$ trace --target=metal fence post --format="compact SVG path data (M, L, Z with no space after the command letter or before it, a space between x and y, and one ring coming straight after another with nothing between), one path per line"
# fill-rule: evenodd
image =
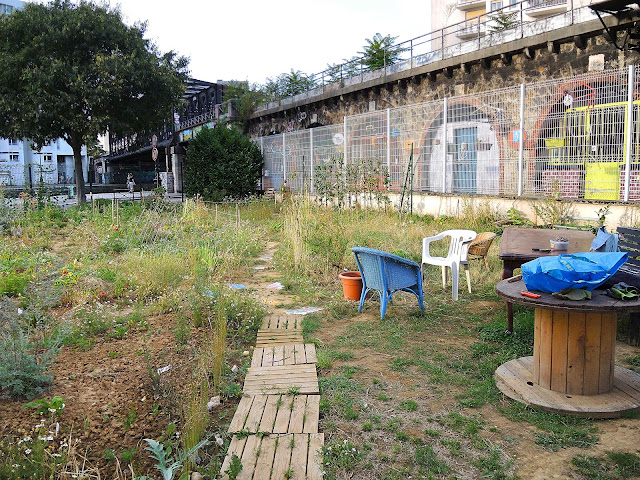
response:
M260 150L263 160L263 169L261 181L262 189L264 190L265 179L264 174L264 163L265 165L264 158L264 137L261 136L260 139Z
M312 127L310 130L309 128L310 136L310 183L311 181L310 188L310 192L313 193L314 191L314 142L313 133L314 129Z
M343 181L346 191L347 169L348 155L347 132L347 117L345 114L344 119L343 133L344 137L343 143L344 145L344 154L343 171L342 173L343 177ZM341 199L344 200L344 197ZM344 194L344 190L342 193Z
M387 127L387 139L386 150L387 170L390 175L391 167L391 129L390 114L390 110L388 107L386 111Z
M519 126L520 132L518 142L518 196L522 196L523 192L524 154L524 114L525 92L525 85L523 82L520 86L520 119Z
M282 133L282 152L283 172L283 182L287 183L286 182L287 176L286 153L286 133Z
M630 177L631 165L632 147L634 103L633 105L634 95L635 65L629 65L628 78L628 99L626 125L625 152L625 175L624 179L625 183L624 192L624 201L629 201L630 193Z
M571 23L573 26L574 22L574 4L573 0L571 0L571 6L570 4L571 10Z
M444 128L443 151L443 159L442 188L442 192L446 194L446 178L447 156L447 148L448 126L448 99L449 98L445 97L443 103L443 124Z
M410 42L410 65L412 69L414 67L413 56L413 38Z
M444 33L444 29L445 28L441 29L441 60L444 60L445 56L445 46Z

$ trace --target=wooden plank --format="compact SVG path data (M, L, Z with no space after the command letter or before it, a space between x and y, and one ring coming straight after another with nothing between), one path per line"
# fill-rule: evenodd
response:
M319 407L320 395L307 395L307 401L305 418L303 430L304 433L318 433L319 413Z
M286 331L282 332L278 331L274 331L266 332L258 331L257 336L257 341L264 344L275 343L303 343L303 338L301 333L294 333Z
M289 431L289 427L292 410L293 397L288 395L283 395L278 410L273 429L273 433L286 433Z
M252 396L243 396L240 401L237 408L229 427L228 432L238 432L243 429L252 404L254 397Z
M614 385L626 394L640 406L640 374L637 373L622 367L615 367L615 374Z
M284 364L284 353L285 347L280 345L275 347L274 346L273 362L273 366L283 366Z
M323 480L323 474L322 449L324 445L324 434L322 433L309 434L309 444L307 462L307 473L306 480Z
M317 358L315 344L304 344L305 351L306 355L306 362L309 363L317 363Z
M585 357L584 384L583 395L594 395L598 393L599 385L599 374L600 370L599 365L600 360L601 328L601 314L595 313L587 313L586 318L585 343Z
M247 373L247 378L254 376L262 377L260 376L270 377L294 374L303 373L316 373L315 365L311 364L305 364L303 365L297 365L283 366L278 368L266 367L250 367Z
M231 440L229 448L221 469L222 477L223 480L229 480L229 476L224 473L229 467L233 454L237 455L241 459L242 455L246 441L246 437L240 439L234 436Z
M601 340L600 355L599 386L598 393L607 393L613 386L614 363L615 353L616 324L617 318L615 313L610 314L602 314Z
M308 395L299 395L294 398L293 403L293 408L291 414L291 420L290 418L288 433L303 433L304 422L305 416L306 406Z
M568 339L568 329L569 313L562 311L553 312L552 351L551 374L551 389L559 392L566 393L567 389L567 361Z
M289 469L291 458L293 435L283 435L278 437L273 468L271 477L273 480L285 479L284 473Z
M569 322L567 359L568 361L567 384L567 392L573 394L582 395L584 386L585 339L586 317L584 313L575 312L571 314Z
M263 436L260 446L260 453L257 460L253 480L269 480L271 476L271 470L273 465L276 446L276 436Z
M541 335L540 335L542 312L544 310L536 308L534 311L534 338L533 361L533 368L534 382L538 384L540 377L540 341Z
M251 365L251 367L258 367L262 366L262 361L264 348L255 348L252 358Z
M279 338L300 338L302 335L300 331L294 330L281 330L258 330L257 334L257 338L263 340L276 340Z
M280 395L268 395L267 400L259 428L259 431L272 433L277 412L277 407L280 400Z
M255 432L258 430L264 410L267 399L266 395L256 395L246 420L244 428L250 432Z
M264 347L263 359L261 367L271 367L273 366L274 354L274 348L276 347L270 346L266 347Z
M237 477L237 480L252 480L256 464L258 458L257 455L261 440L257 435L249 435L247 438L243 453L241 460L243 468Z
M295 364L304 364L308 363L306 360L306 356L305 351L304 344L300 343L294 345Z
M302 479L306 478L307 456L309 439L308 435L294 434L293 437L293 443L294 441L291 457L291 470L293 474L292 479Z
M294 351L295 349L295 345L293 344L288 344L284 346L285 352L284 364L287 365L291 365L295 364L295 355Z
M539 378L537 383L544 388L551 388L551 365L552 343L552 320L553 311L546 309L540 309L540 347L539 349L540 355Z

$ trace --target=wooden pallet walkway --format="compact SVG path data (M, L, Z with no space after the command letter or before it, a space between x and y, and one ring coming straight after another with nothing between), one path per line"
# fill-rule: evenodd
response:
M231 459L234 454L240 458L243 467L237 478L239 480L283 480L287 478L297 479L322 480L322 459L321 450L324 443L324 433L315 433L313 434L293 434L260 436L256 435L251 435L242 438L234 437L231 442L228 454L222 466L223 480L228 480L229 476L225 473L231 463Z
M251 364L244 381L243 395L228 430L233 436L221 470L222 478L229 480L228 470L235 454L243 465L237 480L282 480L290 478L296 479L319 480L323 478L322 448L324 444L324 433L318 433L320 396L316 367L317 358L315 344L303 344L301 317L294 315L273 315L265 318L258 333ZM264 261L272 259L265 256Z
M254 395L252 396L243 396L228 430L229 433L243 432L248 433L317 433L319 417L319 395Z
M266 331L277 330L302 331L301 319L299 315L271 315L273 316L268 316L263 319L262 325L260 331Z
M317 361L315 344L301 344L290 344L261 347L255 349L253 354L251 367L274 367L288 365L315 364Z
M243 391L244 395L285 394L289 393L304 394L319 394L319 389L315 365L289 365L280 367L250 367L246 376Z
M257 348L277 345L294 344L298 344L303 343L303 337L301 331L277 330L271 330L265 331L259 330L257 334L256 346Z

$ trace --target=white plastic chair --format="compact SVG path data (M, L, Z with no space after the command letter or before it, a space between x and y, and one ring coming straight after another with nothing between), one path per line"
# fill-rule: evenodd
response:
M448 230L434 236L423 238L423 243L421 267L426 264L431 265L442 266L443 289L446 287L447 277L447 268L451 268L452 288L452 294L453 300L458 300L458 281L460 265L463 265L465 269L467 282L469 293L471 293L471 289L468 259L468 245L476 238L477 232L470 230ZM450 236L450 244L447 256L443 257L432 256L430 253L430 243L444 239Z

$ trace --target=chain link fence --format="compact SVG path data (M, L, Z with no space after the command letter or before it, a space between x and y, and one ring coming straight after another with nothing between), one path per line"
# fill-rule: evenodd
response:
M343 123L276 135L257 138L265 159L263 187L279 189L284 185L291 191L306 191L323 195L340 190L339 185L367 185L369 189L403 192L424 192L512 197L531 196L595 200L640 201L640 79L635 65L625 68L573 76L473 94L346 117Z

